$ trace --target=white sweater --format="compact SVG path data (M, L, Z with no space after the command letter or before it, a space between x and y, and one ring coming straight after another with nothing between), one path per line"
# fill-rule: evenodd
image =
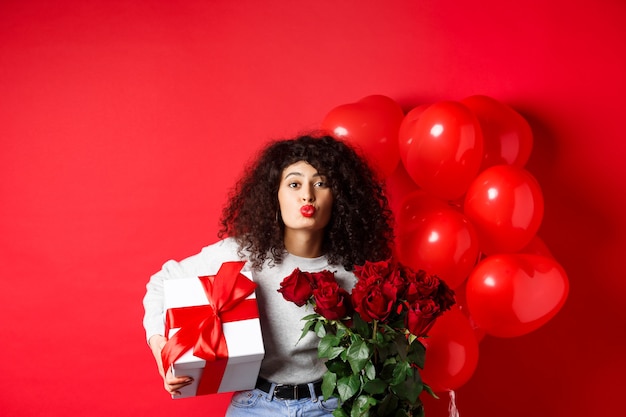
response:
M265 356L261 366L261 376L271 381L286 384L299 384L313 381L321 378L326 369L323 363L317 357L317 344L319 340L312 332L299 341L304 323L301 318L313 311L308 307L298 307L294 303L286 301L278 291L281 281L297 267L303 271L316 272L326 269L334 272L340 285L344 288L351 289L355 281L354 275L341 266L329 266L325 257L305 258L287 254L280 265L267 260L261 270L252 270L252 276L257 285L256 293L264 342ZM143 323L148 340L154 334L164 335L163 281L167 279L175 279L216 274L222 262L247 260L247 256L242 257L237 254L238 246L234 239L228 238L202 249L200 253L178 262L171 260L165 263L160 271L152 276L147 285L147 291L143 301L145 312ZM249 262L245 264L244 270L250 270Z

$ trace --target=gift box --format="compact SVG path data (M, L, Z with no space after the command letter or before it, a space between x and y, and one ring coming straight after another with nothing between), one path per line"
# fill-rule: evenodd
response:
M264 354L264 350L256 299L254 293L255 285L248 272L241 272L244 262L225 262L215 276L196 277L168 280L164 280L164 302L166 313L166 335L168 340L162 352L164 368L171 366L174 376L188 376L194 379L193 383L179 390L181 394L172 398L183 398L215 393L220 393L254 389Z

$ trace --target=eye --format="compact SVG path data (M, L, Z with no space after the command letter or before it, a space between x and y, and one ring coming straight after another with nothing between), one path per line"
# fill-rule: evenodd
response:
M327 182L323 180L322 180L315 182L314 185L317 188L327 188L328 186Z
M286 185L290 188L295 188L299 187L299 183L297 182L291 182Z

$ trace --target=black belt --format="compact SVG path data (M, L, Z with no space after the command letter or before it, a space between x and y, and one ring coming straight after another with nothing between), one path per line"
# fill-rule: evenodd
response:
M291 385L281 384L276 384L273 395L276 399L289 400L293 399L310 398L311 394L308 384ZM269 394L270 392L272 383L263 378L259 377L257 381L256 388L257 388ZM313 382L314 392L316 397L321 395L321 381Z

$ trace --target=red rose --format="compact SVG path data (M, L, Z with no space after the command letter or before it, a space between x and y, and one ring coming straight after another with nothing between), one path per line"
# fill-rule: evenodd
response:
M336 281L324 280L320 280L316 289L313 290L313 294L315 302L315 312L330 320L339 320L347 316L350 308L350 297L349 293L340 287Z
M431 299L422 299L410 305L405 318L405 324L410 333L418 337L422 337L427 335L427 333L434 324L436 319L442 312L436 302Z
M371 278L375 279L377 278L382 280L389 276L393 268L393 264L389 261L384 261L372 262L366 261L364 265L359 265L355 266L355 275L360 278Z
M433 298L438 305L442 312L443 312L451 308L456 302L455 297L454 298L455 292L441 279L438 286Z
M313 294L312 279L311 274L302 272L297 267L291 274L283 279L278 290L286 300L294 303L299 306L304 306Z
M408 283L404 299L411 303L421 299L432 298L436 292L440 284L440 279L436 276L427 274L424 270L420 270L408 276Z
M408 284L408 279L407 275L411 275L413 272L409 268L405 267L400 264L394 264L392 269L391 267L387 276L386 280L397 288L397 293L402 294L405 290Z
M360 314L362 319L368 322L375 320L385 320L393 310L394 305L397 300L397 288L391 283L374 276L370 278L361 278L354 287L351 298L354 309Z
M312 285L314 289L321 285L322 282L336 282L335 276L333 272L326 270L320 272L308 273L305 274L310 274Z

